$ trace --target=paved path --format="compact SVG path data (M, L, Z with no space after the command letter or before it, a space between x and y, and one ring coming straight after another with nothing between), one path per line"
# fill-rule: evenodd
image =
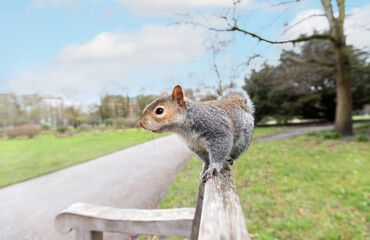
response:
M283 139L289 138L305 134L310 133L308 132L323 130L333 129L333 125L332 124L329 124L325 125L312 126L302 127L298 127L285 130L283 132L270 136L262 137L254 139L254 140L259 142L263 141L267 141Z
M190 158L191 154L175 136L171 135L104 156L69 168L0 189L0 240L43 239L47 240L62 239L73 239L73 233L63 236L55 232L53 225L54 218L59 212L75 202L84 202L122 208L155 208L159 202L166 194L177 173L181 170ZM111 239L118 239L117 235L112 234Z

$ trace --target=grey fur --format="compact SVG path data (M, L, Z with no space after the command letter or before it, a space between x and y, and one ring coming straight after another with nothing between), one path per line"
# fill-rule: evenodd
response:
M249 96L246 92L243 92L232 89L225 91L225 96L222 98L224 99L228 97L233 95L237 95L241 97L243 99L244 103L246 106L248 112L253 116L255 111L254 105Z
M254 126L254 120L253 116L254 110L253 104L248 95L241 92L230 92L221 100L206 102L193 102L186 99L186 106L182 110L175 122L168 123L160 128L161 130L176 133L203 162L203 168L201 176L203 182L217 174L228 161L231 164L248 148L250 144ZM144 112L149 111L157 105L159 101L163 101L167 98L163 98L149 105Z

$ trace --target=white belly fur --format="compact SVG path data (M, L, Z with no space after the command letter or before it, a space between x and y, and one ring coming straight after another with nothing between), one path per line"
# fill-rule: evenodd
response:
M181 133L175 133L190 149L194 149L198 151L207 151L208 153L208 149L206 144L198 135L190 133L185 133L179 134Z

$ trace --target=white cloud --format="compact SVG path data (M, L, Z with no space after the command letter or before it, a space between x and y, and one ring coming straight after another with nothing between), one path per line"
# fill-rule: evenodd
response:
M111 8L108 8L104 9L101 15L102 18L104 19L108 19L112 18L115 14L114 10Z
M139 0L141 1L133 0L110 0L119 3L128 8L133 12L145 16L172 16L177 13L183 13L184 11L201 9L220 8L229 8L233 6L233 0L155 0ZM56 8L65 8L70 9L74 8L79 5L84 1L95 2L101 2L101 0L34 0L30 5L31 8L38 9L44 8L50 6ZM239 3L239 8L245 8L251 5L251 0L244 0Z
M369 16L370 9L370 5L367 5L361 8L354 8L349 11L345 20L344 26L345 32L347 36L347 43L353 45L358 48L369 47L370 32L366 30L366 27L370 26L370 20ZM284 34L283 34L279 40L287 40L296 38L302 34L312 34L314 31L321 32L328 30L329 26L327 19L323 16L321 17L311 17L310 19L306 20L291 28ZM323 11L319 9L311 9L298 13L297 15L288 25L288 27L294 25L303 19L308 17L314 14L323 14Z
M233 13L234 0L154 0L109 0L120 4L134 13L142 16L149 17L157 16L184 20L184 15L186 15L186 20L192 19L192 16L195 16L195 20L200 20L200 24L204 23L204 18L206 18L212 22L220 22L220 16ZM236 14L243 12L244 13L257 9L267 12L284 12L288 9L284 4L280 5L276 2L255 0L243 0L237 3ZM34 0L30 5L30 9L41 9L50 6L54 8L65 8L69 10L73 10L83 2L94 2L92 3L102 2L102 0ZM105 18L110 18L113 14L112 9L106 9L102 15ZM301 3L295 6L294 10L298 11L303 7L309 5L306 3ZM224 19L222 25L224 25L225 21ZM203 17L199 17L200 14ZM187 15L190 13L191 16Z
M49 6L56 8L60 7L64 7L68 9L72 9L76 7L76 6L80 4L81 0L35 0L30 4L31 9L40 9Z
M350 14L347 18L345 22L345 33L347 36L347 42L359 48L370 48L370 31L367 29L370 25L370 19L369 15L370 9L370 5L367 5L362 8L356 8L352 9L349 13Z
M114 32L104 32L99 34L92 40L84 44L66 46L56 57L55 61L33 72L17 78L10 79L7 84L10 91L17 93L34 93L60 95L77 95L82 100L96 100L103 93L109 91L121 92L133 88L139 88L143 86L152 86L151 80L166 79L171 79L178 74L182 74L176 64L189 64L206 54L202 30L193 26L185 25L162 26L158 25L147 25L139 31L130 33Z
M212 21L219 22L221 17L227 15L231 20L233 13L235 0L154 0L111 0L117 2L131 11L136 14L147 17L157 16L183 20L183 15L187 15L185 20L192 20L192 16L195 16L198 21L200 15L207 18ZM274 13L284 13L288 10L296 12L308 7L311 3L303 1L298 4L277 4L282 1L277 0L273 1L269 0L264 1L258 0L241 0L235 9L235 17L239 14L246 14L251 13L252 10L259 10L269 14ZM207 24L213 26L212 22ZM204 19L200 19L202 24ZM226 21L223 19L223 25Z
M70 45L64 48L57 57L57 61L69 61L106 60L120 61L123 63L137 63L141 64L148 63L156 63L176 61L184 62L195 59L204 53L203 48L203 40L201 31L197 27L182 25L163 26L157 25L146 25L138 32L134 32L127 34L123 34L119 32L104 32L98 35L90 42L80 45Z
M146 16L173 16L178 13L183 13L191 10L217 8L227 8L232 7L232 0L155 0L157 1L149 0L139 0L141 1L133 0L115 0L125 6L135 13ZM249 4L250 0L246 0L241 2L241 6L245 6Z
M320 32L327 30L329 26L327 21L325 17L323 16L313 16L311 15L319 15L323 14L323 11L319 9L310 9L298 13L294 19L286 26L291 28L284 33L283 32L281 38L278 40L287 40L294 39L298 37L302 34L311 34L315 31ZM301 21L307 17L311 16L308 20Z

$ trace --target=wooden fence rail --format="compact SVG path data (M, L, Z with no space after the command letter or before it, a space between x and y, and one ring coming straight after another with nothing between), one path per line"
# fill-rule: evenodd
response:
M211 240L250 240L249 236L230 168L228 166L220 172L219 176L208 180L206 184L200 183L199 188L196 209L190 208L167 209L163 210L122 209L98 206L85 203L77 203L72 205L65 210L58 214L55 220L55 228L62 234L67 234L74 229L76 240L103 240L103 232L116 232L132 234L144 234L169 237L174 236L194 239Z

